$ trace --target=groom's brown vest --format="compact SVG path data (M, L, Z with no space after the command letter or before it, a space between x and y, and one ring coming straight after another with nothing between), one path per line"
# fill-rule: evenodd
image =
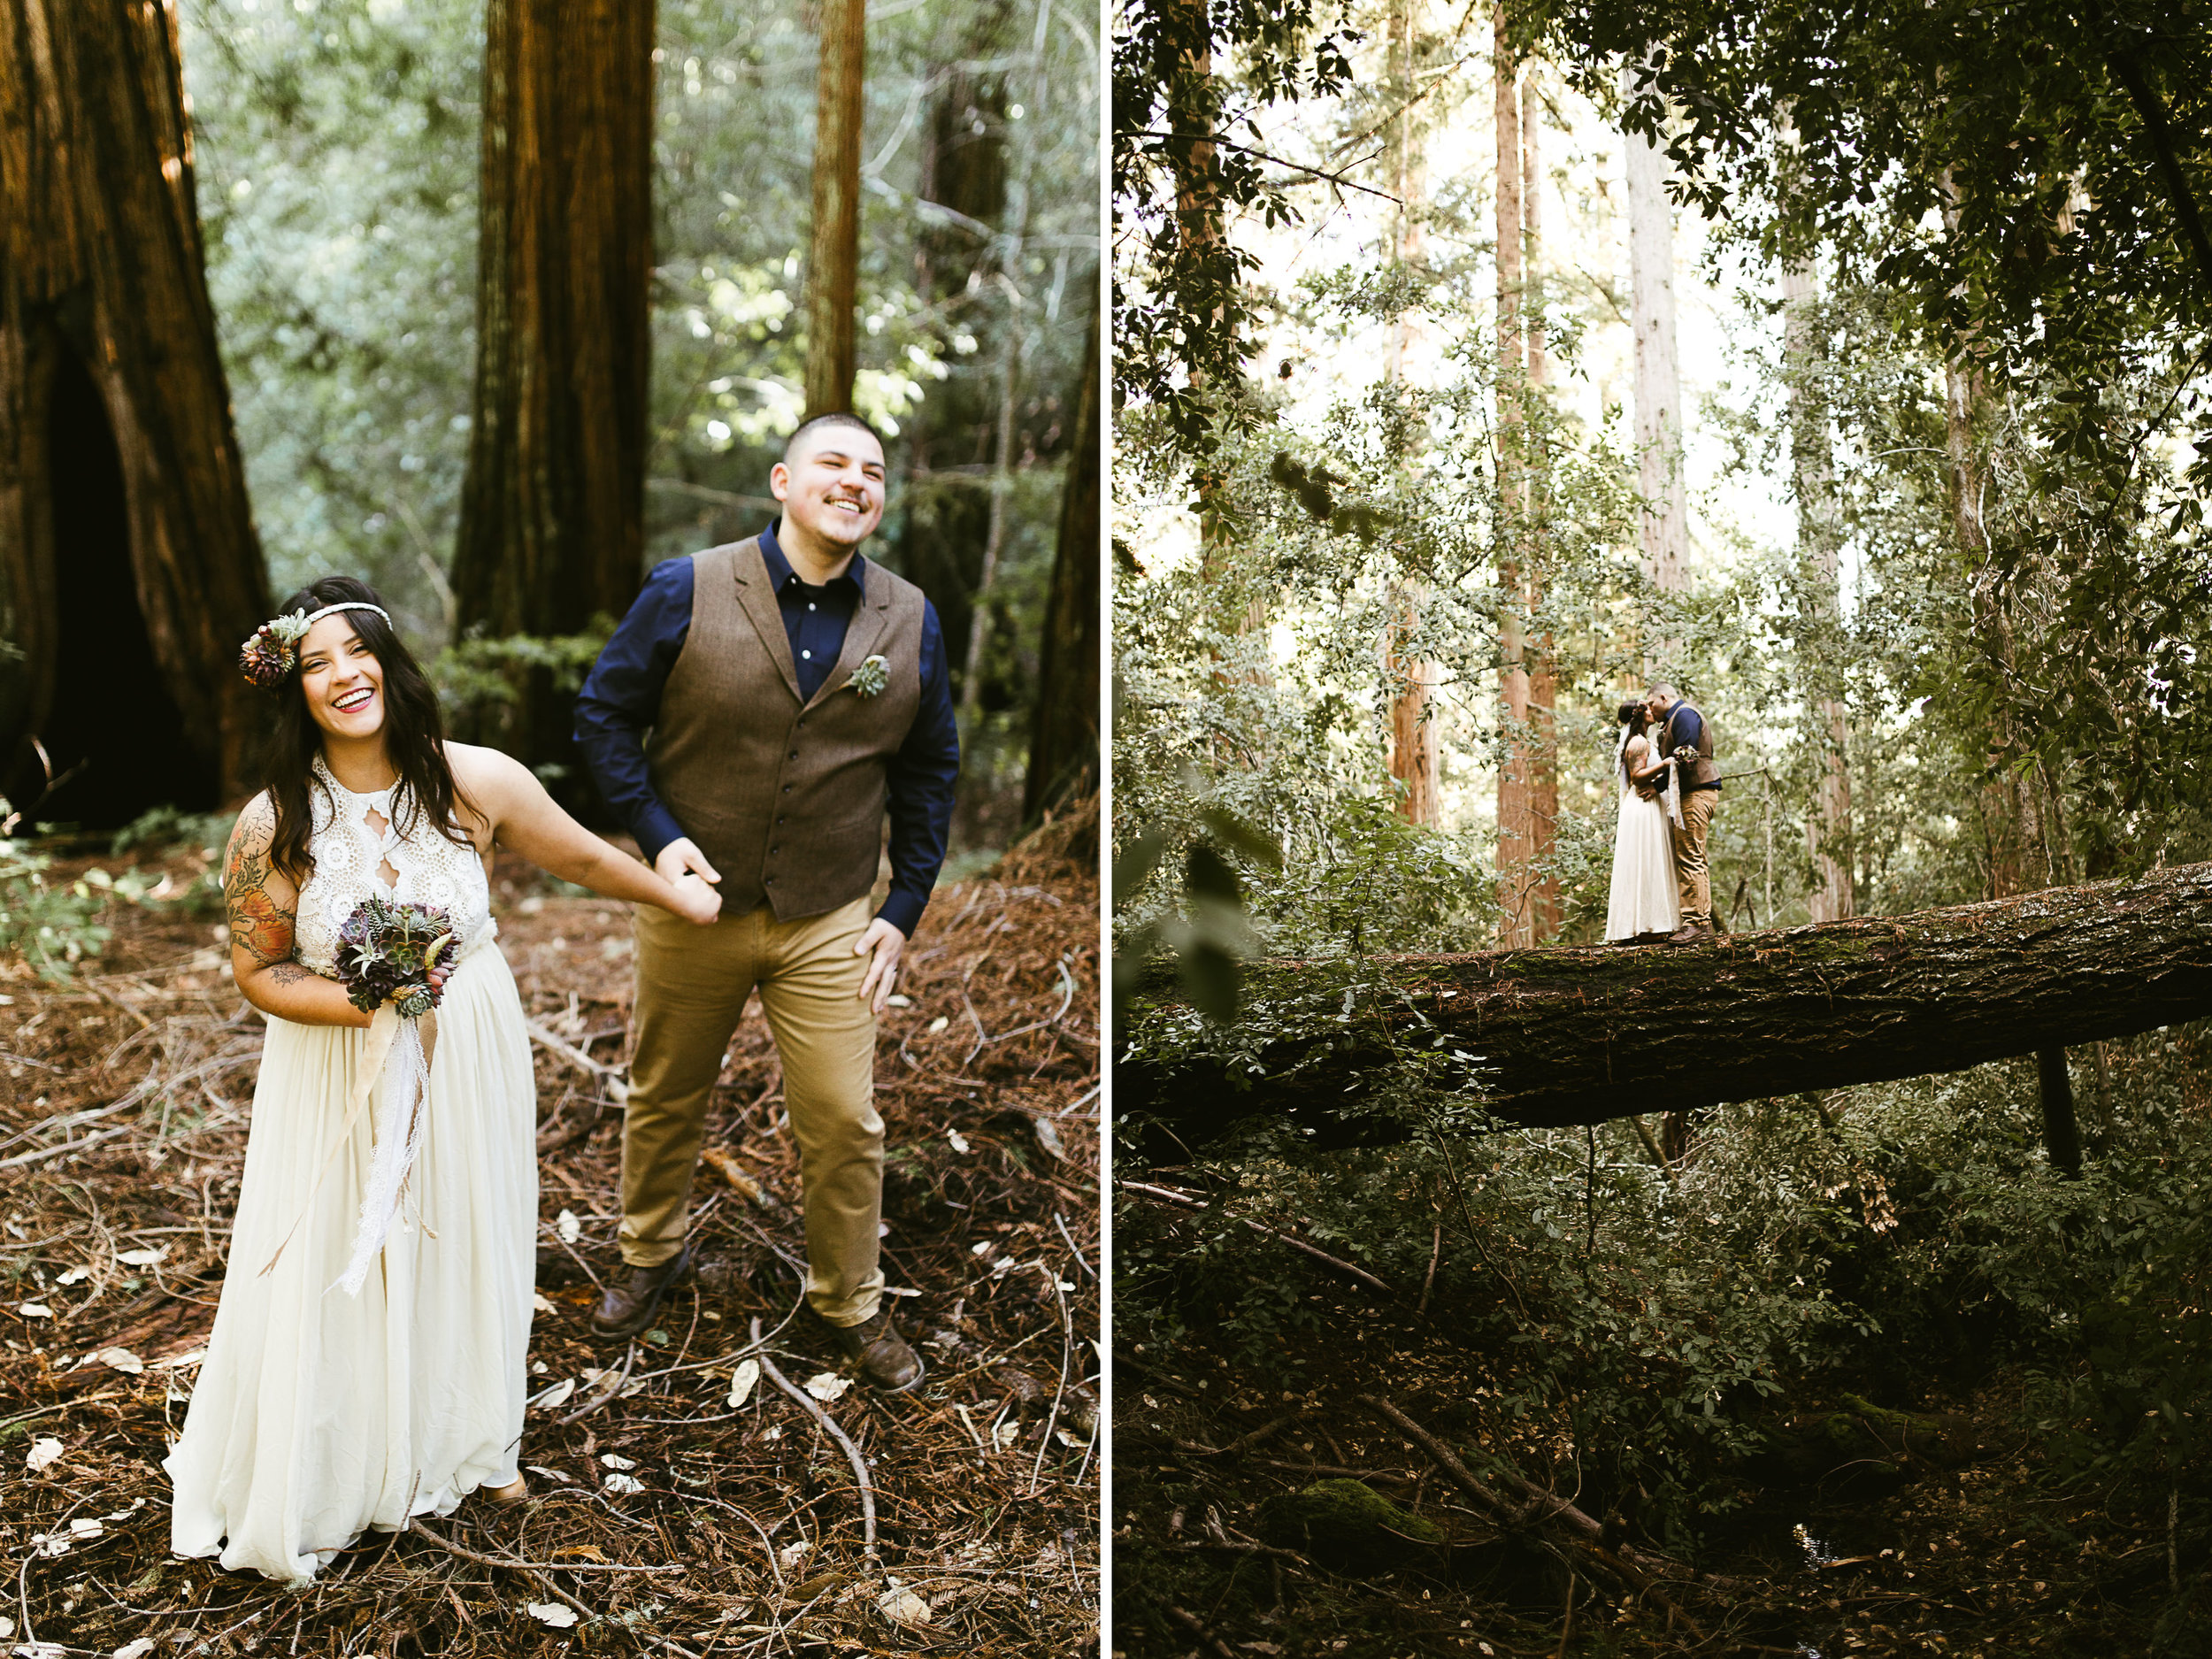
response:
M1720 777L1714 757L1713 740L1710 722L1683 699L1676 707L1689 707L1700 715L1701 738L1697 757L1688 777L1683 780L1682 787L1686 790L1696 786L1717 783ZM1661 757L1673 755L1677 747L1673 736L1673 716L1671 710L1659 750Z
M664 689L648 752L652 787L720 875L724 915L742 915L766 901L780 921L820 914L866 895L878 872L887 798L887 769L915 720L919 704L924 596L918 588L872 562L838 661L812 698L803 703L786 628L757 537L694 555L694 598L689 631ZM854 672L872 655L885 658L887 684L879 694L864 697L851 684Z

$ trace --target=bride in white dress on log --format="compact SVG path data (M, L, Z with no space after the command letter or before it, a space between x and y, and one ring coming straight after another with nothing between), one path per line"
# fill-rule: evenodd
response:
M278 636L265 627L260 677L280 702L263 793L242 811L227 852L225 885L237 985L268 1018L229 1260L211 1337L180 1436L164 1463L173 1482L172 1545L176 1553L301 1582L367 1531L400 1531L413 1515L449 1513L479 1486L510 1502L526 1494L518 1471L534 1289L537 1198L534 1079L523 1009L490 918L487 867L495 841L560 878L705 923L718 912L719 897L695 875L672 885L573 822L523 765L496 750L443 741L435 694L365 583L329 577L298 594L286 609L311 623L280 670ZM423 1140L381 1249L356 1295L335 1285L352 1255L375 1147L375 1110L346 1122L371 1016L353 1007L334 976L338 927L371 895L441 907L454 924L439 1007L419 1023L429 1061Z
M1649 717L1644 703L1638 702L1621 704L1617 716L1623 731L1615 769L1619 793L1618 816L1605 937L1609 941L1625 942L1671 934L1680 925L1680 914L1671 822L1679 823L1678 784L1671 757L1653 757L1647 731Z

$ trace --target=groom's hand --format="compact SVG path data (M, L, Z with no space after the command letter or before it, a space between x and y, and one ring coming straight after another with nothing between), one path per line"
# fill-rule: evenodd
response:
M687 837L680 837L663 848L654 861L655 872L672 885L687 872L694 873L710 884L719 883L720 876L693 841Z
M881 918L875 918L852 949L855 955L870 954L871 959L859 992L860 999L872 1003L872 1011L879 1015L886 1009L906 940L899 927Z

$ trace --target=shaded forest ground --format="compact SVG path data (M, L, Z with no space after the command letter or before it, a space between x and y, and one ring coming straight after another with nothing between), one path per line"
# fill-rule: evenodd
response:
M2207 1435L2207 1171L2212 1167L2212 1032L2202 1024L2108 1046L2106 1089L2087 1088L2084 1109L2101 1153L2078 1187L2053 1179L2035 1145L2033 1063L1721 1111L1702 1125L1687 1162L1663 1178L1629 1128L1421 1140L1380 1151L1317 1154L1262 1138L1149 1172L1118 1163L1114 1549L1117 1656L1675 1655L2212 1654Z
M649 1651L683 1655L939 1650L1023 1655L1092 1651L1097 1632L1097 902L1094 808L1041 830L990 872L940 890L905 959L903 996L881 1025L878 1099L888 1128L886 1271L931 1375L916 1394L886 1399L857 1386L824 1406L872 1468L880 1557L864 1552L862 1507L845 1452L767 1376L739 1409L728 1405L734 1360L759 1320L776 1370L795 1383L846 1369L796 1308L802 1258L795 1149L779 1121L781 1076L756 1000L717 1090L693 1240L702 1260L637 1343L603 1343L587 1327L598 1282L614 1271L620 1112L607 1082L622 1061L631 981L626 907L548 891L503 857L493 906L532 1021L541 1109L539 1292L524 1456L534 1496L519 1512L472 1497L442 1523L347 1554L303 1594L169 1554L165 1437L180 1425L218 1297L245 1139L261 1024L231 987L200 849L172 848L157 864L196 903L111 908L115 940L65 989L17 972L0 982L0 1545L14 1571L5 1639L110 1650L405 1655ZM58 861L56 879L95 864L156 864L137 855ZM531 1602L574 1624L559 1629L522 1611ZM33 1469L32 1449L51 1438L59 1455Z

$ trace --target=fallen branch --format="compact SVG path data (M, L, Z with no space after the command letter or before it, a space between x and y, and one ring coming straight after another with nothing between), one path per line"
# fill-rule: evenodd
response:
M1237 1659L1237 1655L1220 1637L1194 1614L1179 1605L1171 1603L1167 1609L1171 1617L1211 1647L1224 1659Z
M1394 1297L1395 1292L1386 1282L1354 1264L1336 1257L1301 1240L1247 1217L1236 1217L1249 1229L1276 1240L1386 1295ZM1202 1212L1210 1207L1205 1202L1170 1189L1125 1179L1118 1183L1118 1189Z
M564 1062L594 1078L608 1081L611 1093L618 1102L626 1100L627 1087L622 1079L625 1068L599 1062L569 1044L536 1021L528 1021L526 1027L532 1040Z
M586 1619L594 1619L597 1617L593 1610L537 1570L509 1563L495 1562L467 1550L426 1527L419 1517L414 1517L407 1529L437 1547L462 1558L477 1563L515 1567L541 1588L567 1604Z
M820 1405L793 1383L777 1368L762 1342L760 1323L757 1317L750 1321L750 1334L764 1373L784 1392L798 1402L843 1449L855 1475L863 1509L864 1553L872 1559L877 1554L877 1519L873 1489L862 1455L847 1433L824 1411Z

